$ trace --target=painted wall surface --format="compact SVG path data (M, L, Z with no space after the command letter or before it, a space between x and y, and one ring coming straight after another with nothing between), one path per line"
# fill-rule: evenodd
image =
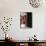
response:
M4 16L8 17L12 17L13 18L12 23L12 27L11 25L10 31L7 32L11 35L13 36L10 36L15 38L13 39L22 40L28 40L30 36L31 38L35 33L37 35L37 39L42 40L46 40L46 27L45 29L46 25L46 5L43 4L43 7L35 8L34 8L30 5L28 0L0 0L0 15L0 19L3 19L1 17L5 17ZM20 12L32 12L32 23L33 25L32 26L34 27L25 29L20 29ZM2 35L4 35L3 31L2 32L0 28L0 39L4 39L4 36ZM3 34L2 34L2 33L3 33ZM3 36L3 37L2 37L2 36Z

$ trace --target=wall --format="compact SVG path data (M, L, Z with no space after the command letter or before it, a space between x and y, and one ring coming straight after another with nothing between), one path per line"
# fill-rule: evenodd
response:
M45 18L46 14L45 11L46 13L46 5L45 7L43 3L43 7L37 8L35 8L31 7L28 0L0 0L0 17L6 16L7 17L12 17L13 19L12 25L10 31L7 32L11 35L12 35L13 38L14 36L14 40L16 38L18 40L26 40L30 38L28 37L32 37L35 33L36 34L38 39L40 40L44 40L45 39L46 41L46 36L45 38L46 32L45 34L46 27L45 29L46 25L46 19L45 21L46 16ZM32 12L33 13L32 17L34 17L32 19L33 23L33 27L28 29L29 28L25 29L20 29L20 12ZM4 39L4 37L0 36L0 39ZM2 33L5 34L1 31L0 35L2 35Z

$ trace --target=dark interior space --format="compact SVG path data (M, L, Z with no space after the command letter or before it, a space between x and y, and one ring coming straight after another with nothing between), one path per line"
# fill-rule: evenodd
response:
M32 27L32 12L28 12L27 15L28 19L27 20L27 27L33 28Z

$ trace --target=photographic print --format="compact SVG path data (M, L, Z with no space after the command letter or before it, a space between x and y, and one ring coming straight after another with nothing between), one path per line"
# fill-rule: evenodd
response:
M21 12L20 15L20 28L32 28L32 12Z

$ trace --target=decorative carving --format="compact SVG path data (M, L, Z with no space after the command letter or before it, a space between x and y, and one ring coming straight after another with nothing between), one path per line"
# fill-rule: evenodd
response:
M33 6L31 7L37 8L41 5L42 1L43 0L29 0L29 3Z

